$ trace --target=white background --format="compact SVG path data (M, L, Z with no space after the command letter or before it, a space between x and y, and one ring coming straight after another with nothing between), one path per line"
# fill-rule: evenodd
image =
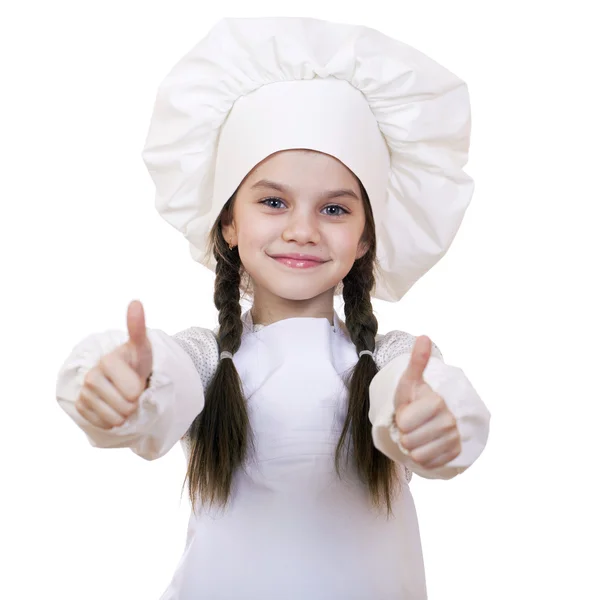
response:
M138 297L145 305L148 326L173 333L193 325L213 327L212 275L190 259L186 240L154 211L153 185L141 157L157 86L173 65L223 16L311 16L372 26L421 50L469 82L473 118L471 155L467 171L477 182L474 198L451 251L396 305L375 303L382 333L394 328L432 337L447 361L463 369L493 413L488 448L471 469L451 482L413 479L431 600L462 599L600 598L598 579L598 378L600 329L598 315L599 95L597 89L600 49L592 2L370 1L344 4L310 0L300 3L107 0L95 3L59 0L4 3L0 17L1 103L1 321L2 383L0 533L1 557L0 598L35 598L139 600L157 599L167 585L183 550L188 509L185 493L180 501L185 465L179 446L157 462L146 462L127 450L94 450L54 400L56 374L72 347L88 333L124 327L127 303Z

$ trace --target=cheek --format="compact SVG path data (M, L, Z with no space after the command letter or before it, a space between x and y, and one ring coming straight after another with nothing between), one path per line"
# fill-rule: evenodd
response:
M350 227L346 228L342 228L334 229L328 237L330 245L335 248L338 255L338 259L346 261L346 260L354 262L356 255L357 249L361 239L362 230L357 227Z
M239 231L238 236L238 242L241 249L256 250L260 250L270 243L273 239L279 236L279 231L273 220L265 219L255 215L252 219L248 221L252 225Z

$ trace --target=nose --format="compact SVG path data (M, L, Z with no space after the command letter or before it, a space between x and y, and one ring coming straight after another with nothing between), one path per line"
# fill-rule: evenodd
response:
M316 217L314 215L297 211L292 211L286 223L282 236L286 242L294 242L300 245L313 244L318 244L320 240L320 234Z

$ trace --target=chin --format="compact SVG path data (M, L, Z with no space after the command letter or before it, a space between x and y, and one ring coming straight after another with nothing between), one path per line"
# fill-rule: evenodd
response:
M303 301L312 299L324 293L331 288L322 286L311 285L307 282L299 282L299 281L287 283L282 281L275 285L269 285L264 287L272 294L285 300L296 301Z

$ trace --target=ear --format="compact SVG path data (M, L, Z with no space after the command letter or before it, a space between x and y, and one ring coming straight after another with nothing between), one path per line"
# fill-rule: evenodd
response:
M237 232L235 227L235 223L232 219L231 222L227 224L223 223L221 227L223 236L226 242L231 246L235 247L238 243L237 236Z
M369 249L369 244L364 241L362 241L358 244L355 261L361 258L366 254Z

